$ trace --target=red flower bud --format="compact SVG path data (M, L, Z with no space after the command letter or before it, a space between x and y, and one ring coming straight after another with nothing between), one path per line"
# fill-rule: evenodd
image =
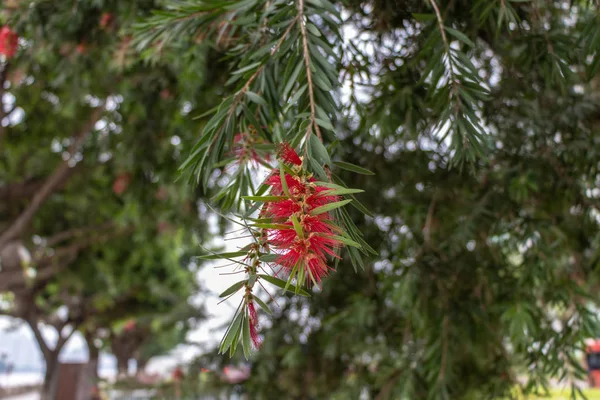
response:
M5 26L0 29L0 54L4 55L8 59L12 58L16 54L18 47L18 35L14 32L9 28L9 27Z
M123 194L129 185L131 180L130 174L126 173L118 176L117 177L113 183L112 188L113 192L117 195L119 195Z
M135 327L136 325L136 321L134 320L130 320L125 323L124 330L126 332L132 331Z
M105 28L109 26L111 23L113 19L113 15L110 13L106 12L102 14L99 25L101 28Z
M87 52L87 45L84 43L86 42L82 42L78 44L76 48L76 52L79 54L83 54Z

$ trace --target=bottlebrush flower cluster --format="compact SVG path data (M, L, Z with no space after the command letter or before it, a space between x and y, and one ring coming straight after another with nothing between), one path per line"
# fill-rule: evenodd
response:
M258 135L255 128L250 127L247 132L242 132L235 135L233 147L231 152L235 159L234 165L242 165L250 163L255 167L259 165L267 166L271 160L271 155L263 149L259 148L266 143Z
M12 58L16 54L18 47L18 35L14 32L9 28L9 27L5 26L0 29L0 54L4 55L8 59Z
M363 191L316 180L307 169L305 160L287 142L279 145L278 154L279 166L270 173L254 196L242 196L255 204L247 210L243 226L249 230L254 241L238 251L204 256L203 259L225 259L242 268L246 278L236 282L219 296L227 299L239 292L243 292L243 297L221 343L220 352L234 354L238 342L242 343L244 354L248 358L251 348L258 349L261 344L258 328L257 305L267 314L271 314L270 307L254 293L255 286L259 285L269 293L262 283L266 282L285 290L289 290L303 296L311 295L302 286L320 285L323 278L332 270L327 261L339 258L339 251L342 245L351 246L355 249L362 249L361 244L354 240L346 222L348 217L341 208L355 199L342 199L342 196L354 195ZM239 163L254 160L258 155L251 146L261 139L255 136L237 135L231 151ZM255 210L260 210L257 218L249 218ZM265 265L271 266L273 273L266 271ZM325 171L321 176L330 178ZM356 170L361 168L346 164ZM344 221L344 225L338 225L338 221ZM242 261L235 261L237 257L242 257ZM334 217L333 210L339 210Z
M281 266L281 272L288 277L297 276L298 283L320 284L322 277L328 274L327 256L338 257L337 250L342 244L337 238L341 230L334 223L329 212L323 207L340 201L340 197L332 194L333 190L318 183L302 166L302 158L287 144L283 144L279 153L279 158L288 168L273 172L267 179L265 183L271 187L270 193L274 200L267 202L261 211L261 217L270 219L278 227L267 231L267 244L274 253L278 254L275 263Z

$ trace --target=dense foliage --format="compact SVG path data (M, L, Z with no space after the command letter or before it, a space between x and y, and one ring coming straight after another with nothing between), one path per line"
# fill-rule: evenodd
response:
M597 7L591 2L530 0L483 1L393 0L331 2L327 0L214 2L169 2L141 27L140 44L158 43L176 53L184 45L177 39L197 35L228 52L232 73L222 106L214 110L187 165L204 186L226 181L223 209L242 204L239 195L254 196L251 176L222 169L237 132L253 127L268 145L289 141L318 179L331 182L326 166L352 187L366 191L357 197L374 213L366 218L351 208L342 207L354 223L342 227L347 232L359 231L380 256L370 255L356 274L350 265L361 258L344 252L336 270L310 298L279 299L272 322L263 318L264 345L253 361L253 374L245 388L253 398L470 398L507 397L515 387L525 391L543 390L552 378L573 387L573 396L583 375L579 358L584 338L596 335L598 220L597 88L599 24ZM354 165L376 172L376 178L347 173L338 167ZM231 326L243 332L226 335L222 348L247 336L236 320ZM315 140L303 134L314 131L328 132ZM309 88L318 88L313 100Z
M28 320L34 331L38 322L56 323L60 333L67 324L90 333L154 309L167 311L189 293L187 257L174 249L187 248L203 235L194 202L199 194L216 193L210 202L251 233L254 244L225 256L246 274L222 296L242 292L242 301L219 349L234 354L238 341L252 361L252 374L242 388L253 398L481 399L510 397L515 391L540 391L552 380L572 386L574 397L583 376L580 361L583 339L597 335L598 197L598 86L600 23L597 6L590 1L542 0L315 0L26 2L11 0L2 8L0 39L2 62L0 152L0 288L15 307L2 311ZM303 295L302 284L326 262L337 271L307 289L311 297L283 296L273 300L260 289L267 282ZM55 311L77 297L92 307L94 318L57 320ZM179 166L199 188L174 183ZM232 360L214 355L205 358L214 368ZM308 240L314 234L325 239L321 246ZM112 338L123 334L120 325L112 330Z
M0 277L1 313L25 321L33 330L47 364L43 398L53 398L59 352L75 331L85 336L95 370L99 348L107 350L124 322L132 318L149 327L138 341L118 354L119 361L133 357L145 361L177 344L172 340L161 342L162 349L142 351L141 346L153 344L149 338L163 328L143 321L171 318L199 288L194 282L196 264L189 262L207 233L205 220L198 202L201 192L178 180L178 169L194 139L197 122L187 117L188 113L213 106L210 83L218 82L218 76L204 70L211 56L204 48L192 48L168 64L150 65L139 60L129 33L132 24L159 5L151 1L22 2L9 0L0 4L0 122ZM42 334L42 327L56 329L57 342ZM186 318L200 318L203 314L197 310Z

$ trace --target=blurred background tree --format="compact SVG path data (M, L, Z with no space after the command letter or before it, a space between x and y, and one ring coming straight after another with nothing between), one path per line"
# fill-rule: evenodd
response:
M20 263L25 248L31 254L32 284L49 276L65 288L67 267L82 271L88 264L108 277L119 275L118 265L135 246L131 267L162 268L162 263L143 263L145 251L161 251L151 234L160 220L203 238L203 221L179 213L205 193L174 183L176 169L190 152L206 116L194 120L253 76L252 68L234 74L242 80L226 86L228 74L221 57L227 50L234 64L256 56L256 43L274 46L300 4L307 7L313 39L327 42L317 48L329 48L341 89L331 91L337 112L327 112L338 140L326 143L333 159L347 161L376 172L375 178L333 169L349 185L366 191L357 197L372 213L367 217L350 209L351 217L379 256L366 257L357 273L346 254L336 270L310 298L279 298L272 318L261 317L262 348L252 356L252 374L238 387L253 399L291 398L446 399L500 398L513 396L515 387L524 392L544 391L552 379L571 386L575 397L584 374L580 358L585 338L597 336L599 233L598 83L600 24L597 5L590 1L500 0L412 0L261 2L208 1L33 3L12 1L2 16L20 36L19 52L4 65L4 110L0 180L2 234L0 240L3 264L0 283L15 296L27 280ZM286 52L298 50L292 44L269 65L279 89L298 88ZM198 362L219 372L207 374L220 383L222 366L241 361L207 353ZM200 178L227 186L225 167L214 164L216 172ZM286 10L263 26L261 18L279 7ZM270 104L274 97L263 93L249 102ZM179 196L161 204L161 187ZM295 126L267 120L264 129ZM314 52L315 70L330 73ZM143 21L132 39L130 29L133 21ZM84 235L62 235L75 229L85 229ZM332 8L341 12L342 23L336 22ZM48 302L54 312L60 303Z
M205 46L191 47L174 59L150 65L141 61L131 45L130 25L159 5L152 1L100 1L76 3L7 1L0 6L0 22L19 38L15 53L1 55L0 112L0 291L5 296L0 313L24 320L32 328L46 362L43 399L54 398L59 353L74 332L81 331L90 346L92 376L96 373L98 346L104 340L109 350L111 334L125 319L151 319L150 330L129 356L143 355L145 361L176 346L174 341L163 340L162 348L141 352L141 346L150 344L148 337L161 331L161 321L182 311L191 296L200 290L194 283L197 266L190 257L198 252L198 245L208 238L205 217L197 204L203 193L178 181L178 169L194 139L198 123L186 115L211 106L216 74L205 66L212 57ZM189 309L180 326L178 339L184 336L192 321L203 317L201 309ZM55 344L42 334L43 328L54 327L59 338Z

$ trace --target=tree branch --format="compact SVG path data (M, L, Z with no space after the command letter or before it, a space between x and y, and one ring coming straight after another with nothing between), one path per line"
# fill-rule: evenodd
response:
M48 178L40 189L34 196L32 200L21 214L0 237L0 249L7 243L22 234L33 218L35 214L55 190L66 178L70 172L69 158L61 163ZM73 142L69 148L69 153L72 155L83 142L86 138L86 134L92 129L100 116L103 108L98 106L94 111L80 132L75 135Z
M310 56L308 46L308 42L306 29L306 25L304 19L304 0L299 0L298 9L298 14L303 46L303 54L307 76L310 108L311 109L310 122L306 135L306 142L308 145L309 136L313 127L320 141L323 141L319 126L316 122L316 109L312 77L312 72L310 68Z
M31 316L24 319L30 327L34 335L42 353L45 359L50 358L52 352L45 341L37 324L37 321L33 320Z
M67 324L64 325L62 329L58 331L59 337L56 344L54 351L60 351L62 348L66 343L70 339L77 329L78 324L72 323L71 330L68 334L64 336L62 335L62 331Z
M128 228L113 230L102 235L88 237L78 242L57 249L50 255L45 255L34 258L33 264L36 268L36 276L32 279L35 284L45 282L68 267L77 257L79 251L91 245L105 242L116 237L130 233L134 231L133 226ZM13 271L4 271L0 272L0 292L5 291L16 291L28 288L32 281L26 279L22 269Z
M0 316L5 316L13 318L19 318L14 311L10 310L8 310L0 309Z
M121 235L133 232L134 228L132 226L124 229L116 229L104 234L85 238L68 246L61 247L55 250L53 254L44 256L37 257L34 262L39 267L61 264L65 264L64 260L60 260L61 256L67 259L72 259L77 256L77 253L81 250L94 244L102 243ZM40 273L44 275L44 270L38 270L38 274L37 277L40 277Z
M79 237L88 236L88 234L106 230L114 227L114 222L106 222L106 223L93 227L75 228L64 231L56 234L46 239L45 247L52 247L59 243L70 239Z
M4 185L0 187L0 201L7 202L12 201L18 199L27 198L33 195L42 186L43 182L36 180L26 180L21 182L15 183L11 183Z

